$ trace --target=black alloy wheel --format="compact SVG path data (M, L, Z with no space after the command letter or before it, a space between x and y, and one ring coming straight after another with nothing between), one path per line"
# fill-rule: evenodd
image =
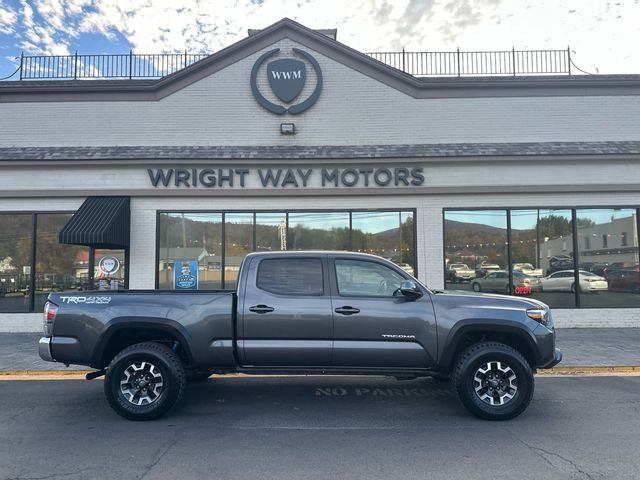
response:
M152 342L146 342L127 347L115 356L108 367L104 383L104 390L109 404L115 412L127 419L144 421L159 418L172 408L180 399L184 392L186 381L186 375L182 362L172 350L164 345Z
M453 373L453 383L456 388L461 403L472 413L481 418L489 420L508 420L520 415L528 406L532 398L534 390L534 379L532 369L526 359L515 349L507 345L496 342L482 342L469 347L458 356Z

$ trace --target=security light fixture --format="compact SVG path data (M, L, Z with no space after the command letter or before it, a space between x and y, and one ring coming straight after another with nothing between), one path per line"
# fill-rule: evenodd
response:
M295 124L293 123L281 123L280 127L281 133L281 134L286 135L291 135L295 134Z

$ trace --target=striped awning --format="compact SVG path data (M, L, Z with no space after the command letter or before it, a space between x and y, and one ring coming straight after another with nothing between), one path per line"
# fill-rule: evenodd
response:
M59 242L64 244L83 245L99 248L111 248L115 249L128 248L130 239L130 197L102 196L104 197L88 197L78 210L62 229L59 235Z

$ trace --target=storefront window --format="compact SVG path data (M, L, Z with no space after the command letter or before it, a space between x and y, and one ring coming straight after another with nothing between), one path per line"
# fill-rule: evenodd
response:
M160 289L174 289L176 278L179 273L175 268L177 261L182 266L197 265L197 286L201 289L218 289L222 287L222 213L161 213L160 218L159 285ZM195 278L196 272L190 272Z
M467 211L446 211L444 215L445 275L445 289L472 290L479 292L510 293L512 289L509 284L507 249L507 217L506 210L471 210Z
M539 299L553 307L575 307L575 294L572 288L573 267L572 210L536 209L537 210L512 210L510 214L511 218L512 264L514 274L522 274L522 285L530 284L531 292L526 289L520 291Z
M397 264L410 274L415 273L414 218L413 212L382 212L369 211L365 212L352 212L352 231L351 236L352 250L381 256L390 260Z
M580 306L605 308L616 307L640 307L640 272L637 234L638 230L636 209L580 209L576 211L577 232L579 249L578 260L580 271Z
M202 289L234 288L244 256L253 251L260 252L294 250L331 250L358 251L376 254L394 262L411 274L415 274L414 211L324 212L284 212L226 212L222 213L164 212L159 214L158 265L158 288L163 289L175 289L177 276L175 264L179 262L180 272L187 278L193 274L190 262L198 261L198 282L192 287ZM224 222L224 257L221 253L221 222ZM220 271L225 273L221 283Z
M31 270L32 224L32 214L1 214L0 219L0 312L27 312L30 308L28 295Z
M37 214L36 252L35 273L35 301L34 305L35 311L41 311L49 293L70 290L87 290L88 256L88 247L83 246L60 244L58 239L60 231L72 216L72 214L47 214Z
M334 250L349 250L349 212L328 213L326 212L308 212L304 213L289 213L288 220L288 227L287 250L309 250L313 249Z
M504 221L506 210L444 211L445 269L446 288L496 292L531 296L541 300L553 307L590 307L595 308L640 307L640 267L637 214L637 208L583 208L579 209L509 209L510 231ZM506 260L507 252L504 247L510 238L511 272ZM513 279L512 287L508 290L510 272ZM577 256L573 251L577 245ZM578 267L576 282L576 263Z
M225 264L224 268L225 276L225 288L234 288L238 275L240 265L244 256L253 251L254 213L230 213L225 215Z

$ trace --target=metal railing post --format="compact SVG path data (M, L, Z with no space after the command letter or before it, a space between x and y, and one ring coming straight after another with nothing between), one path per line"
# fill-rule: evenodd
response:
M23 69L24 57L24 53L22 50L20 58L20 65L19 69L20 73L19 80L22 80L23 78Z
M512 60L513 76L516 76L516 61L515 52L515 48L513 45L512 50Z
M567 58L568 74L571 75L571 53L570 48L571 47L567 46Z
M405 64L405 49L403 46L402 53L402 71L406 73Z
M457 72L457 76L459 77L461 76L460 57L460 51L459 47L457 47L456 64Z
M76 49L74 57L74 80L78 79L77 78L78 59L78 54Z
M184 57L185 61L184 63L184 67L186 67L188 62L187 57L187 49L185 49Z
M129 59L129 79L132 79L132 58L133 52L132 54L132 49L130 50Z

